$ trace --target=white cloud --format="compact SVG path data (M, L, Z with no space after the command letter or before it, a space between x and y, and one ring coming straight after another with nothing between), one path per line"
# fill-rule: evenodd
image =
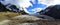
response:
M52 5L60 4L60 0L39 0L39 3L45 4L49 6Z
M23 7L25 7L23 8L28 7L32 5L29 1L31 0L21 0L17 2L19 6Z
M42 8L35 8L29 11L36 11L34 13L38 12L44 9Z
M31 0L6 0L1 2L4 4L8 4L9 3L21 6L21 7L25 7L24 8L29 6L32 5L29 1Z
M9 3L16 5L17 5L24 8L25 12L30 13L25 9L28 8L29 6L33 6L32 5L29 1L32 1L35 5L35 0L6 0L1 2L5 5ZM38 4L41 4L39 3L44 4L45 4L49 6L52 5L60 4L60 0L38 0ZM35 8L31 10L34 11L36 12L42 10L44 8Z
M28 7L33 5L29 2L31 0L6 0L4 1L0 1L5 5L9 3L16 5L20 6L18 7L23 7L25 11L25 12L29 12L25 9Z
M26 11L25 12L29 13L26 8L28 8L28 7L33 5L29 2L31 0L21 0L16 3L21 7L24 7L22 8Z
M27 9L25 7L24 10L26 13L29 13Z

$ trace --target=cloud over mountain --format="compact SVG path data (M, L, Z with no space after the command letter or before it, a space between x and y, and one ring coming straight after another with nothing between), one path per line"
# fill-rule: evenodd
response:
M60 0L39 0L40 3L48 5L48 6L53 5L60 4Z
M23 7L23 8L25 12L29 13L29 11L27 10L28 7L30 6L34 7L34 5L37 5L37 6L35 6L35 7L37 7L36 9L35 8L32 8L32 9L31 8L28 8L31 9L32 11L37 12L37 11L43 10L40 7L45 7L45 6L41 6L44 5L44 4L48 6L50 6L50 5L56 5L56 4L60 4L60 0L4 0L4 1L1 1L5 5L10 3L20 7ZM32 3L30 1L32 1ZM36 3L35 1L37 1ZM32 4L32 3L34 3ZM41 4L43 4L41 5ZM38 6L38 5L40 5ZM36 4L37 3L37 4ZM39 9L40 8L40 9Z

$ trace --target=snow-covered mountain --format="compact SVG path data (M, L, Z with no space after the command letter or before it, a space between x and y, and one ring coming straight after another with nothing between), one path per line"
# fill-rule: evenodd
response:
M21 8L19 7L23 7L24 11L28 13L35 13L41 11L43 9L44 9L49 6L52 5L60 4L60 0L0 0L1 3L2 1L2 4L7 5L8 4L12 4L18 7L20 11Z

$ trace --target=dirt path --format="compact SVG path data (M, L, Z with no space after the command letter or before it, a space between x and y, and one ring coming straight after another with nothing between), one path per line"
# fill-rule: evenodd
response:
M10 21L11 20L2 20L4 21L0 21L0 25L2 25Z

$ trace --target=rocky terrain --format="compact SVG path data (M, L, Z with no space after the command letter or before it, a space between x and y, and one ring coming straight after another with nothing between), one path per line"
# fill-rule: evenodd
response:
M12 18L8 20L4 20L0 22L0 25L60 25L60 20L48 21L50 20L46 19L39 18L35 16L23 15L19 15L21 16L12 17Z

